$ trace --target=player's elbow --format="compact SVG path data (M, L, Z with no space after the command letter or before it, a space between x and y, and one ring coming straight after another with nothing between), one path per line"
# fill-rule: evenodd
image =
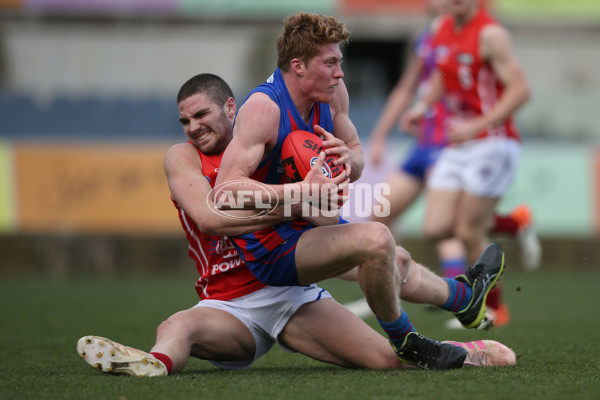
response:
M353 165L351 170L350 177L350 181L353 182L357 181L361 176L364 168L364 160L361 159L360 162Z
M223 226L222 222L218 216L218 211L216 208L206 213L204 213L191 216L193 220L198 229L204 234L211 235L222 235Z

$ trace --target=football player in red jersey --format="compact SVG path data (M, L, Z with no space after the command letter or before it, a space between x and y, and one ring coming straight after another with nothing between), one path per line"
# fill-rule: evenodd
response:
M328 292L315 285L283 287L267 286L255 278L224 235L263 227L286 219L276 210L270 214L248 218L232 218L215 211L210 194L223 151L230 141L236 105L232 92L222 79L212 74L201 74L192 78L182 86L178 97L179 117L189 142L173 145L165 157L165 167L172 196L189 243L189 254L196 263L200 277L195 286L201 301L192 308L175 313L159 326L155 344L149 353L117 343L99 336L84 336L77 343L78 354L90 365L103 372L141 376L163 376L183 370L190 356L206 360L221 368L248 368L257 359L268 352L275 343L318 360L345 367L378 369L407 367L398 358L386 339L341 305L332 299ZM496 341L485 341L478 345L474 342L452 344L465 348L468 353L465 363L483 366L496 365L511 365L515 363L514 352ZM443 302L448 295L439 284L441 280L415 264L408 281L420 285L408 299ZM239 211L236 216L241 217L249 212Z
M434 33L433 44L436 60L436 66L426 95L405 114L402 121L404 129L411 130L422 117L427 109L441 100L448 110L447 127L449 145L441 153L428 179L424 232L427 237L438 241L455 236L463 241L470 261L474 260L488 243L487 234L492 216L502 196L512 182L520 156L521 139L512 119L513 113L526 103L530 96L529 87L521 67L513 51L509 33L480 4L478 0L452 0L449 5L449 15L442 18ZM487 299L497 326L505 324L510 316L500 297L500 290L498 286Z

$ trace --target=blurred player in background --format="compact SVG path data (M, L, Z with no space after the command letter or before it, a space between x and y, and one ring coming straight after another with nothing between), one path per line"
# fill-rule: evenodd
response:
M195 286L201 301L192 308L175 313L159 326L156 335L156 343L148 353L96 336L84 336L78 341L77 351L86 362L102 372L143 376L163 376L183 370L190 356L206 360L223 369L248 368L258 358L268 352L275 343L321 361L345 367L378 369L407 367L398 358L386 339L337 302L324 290L315 285L286 287L268 287L252 275L225 234L234 234L284 221L283 213L275 211L265 216L248 218L230 218L216 212L210 194L224 149L230 141L236 106L231 89L220 77L210 74L200 74L190 79L181 88L178 96L179 118L189 142L172 146L165 158L165 168L174 203L179 213L180 220L189 242L189 255L195 260L200 277ZM467 350L466 364L482 366L512 365L516 362L513 351L496 341L485 340L465 343L455 342L451 344ZM421 282L426 283L429 275L425 272ZM424 286L427 295L436 291ZM442 302L445 293L439 293Z
M343 79L341 46L349 39L349 33L343 24L335 18L300 12L286 18L281 36L277 40L277 68L267 81L252 91L238 112L231 143L225 151L217 179L217 186L227 183L233 197L238 197L250 185L265 183L274 196L262 196L263 192L254 192L245 206L259 210L258 204L275 204L275 199L288 199L291 192L304 194L312 189L319 191L325 185L339 185L346 174L353 180L359 179L363 166L362 147L355 127L348 115L349 97ZM358 281L368 303L401 359L409 363L437 369L456 368L462 356L453 348L418 334L400 305L400 298L406 296L401 281L417 283L419 278L410 271L418 272L423 268L414 263L407 251L396 247L393 236L385 225L376 222L356 223L336 223L318 226L307 221L295 221L231 238L250 270L262 281L273 286L304 285L335 277L359 266ZM485 297L503 270L503 254L498 246L490 246L482 254L476 268L460 279L435 281L450 293L442 307L454 311L464 326L474 328L482 323ZM281 145L289 133L297 128L324 136L324 154L338 154L337 164L345 166L346 172L330 180L313 167L302 182L284 184L284 171L281 165ZM215 194L216 200L228 193L220 189ZM340 335L346 335L345 330L337 329Z
M426 124L432 111L439 112L441 100L447 114L443 119L443 130L449 143L441 152L427 180L427 195L424 234L440 243L449 238L458 237L465 247L468 260L474 260L489 241L487 237L497 204L513 179L521 152L520 137L513 123L512 114L529 99L529 90L526 80L512 49L508 32L490 16L477 0L454 0L448 3L448 14L432 25L432 43L436 65L431 74L425 94L403 115L402 126L405 131L417 132L419 124ZM526 227L532 222L527 208L520 208L513 216L497 218L495 230L511 230L518 234L525 245L525 266L531 268L539 266L540 245L532 230ZM509 321L508 310L501 300L500 286L489 293L488 306L495 325L500 326Z
M432 45L433 31L440 21L439 17L447 13L449 0L429 0L428 9L432 21L418 36L414 44L404 73L391 93L371 135L371 141L369 146L371 161L374 166L380 165L384 152L386 138L414 98L420 99L427 90L431 74L435 67L435 54ZM416 142L408 156L399 168L393 171L387 182L390 188L388 199L391 206L389 215L384 217L373 217L375 221L382 222L392 229L394 221L412 205L424 189L427 175L442 149L447 145L446 130L446 122L447 112L443 101L439 101L432 108L428 110L418 124L418 129L411 132L416 135ZM525 269L532 270L539 267L541 258L541 248L537 237L533 229L531 212L528 206L522 205L517 207L508 215L493 214L489 230L490 234L505 234L516 237L520 246L522 262ZM452 277L464 273L468 265L462 240L455 238L439 240L437 244L442 277ZM508 313L497 314L496 325L501 326L508 322Z

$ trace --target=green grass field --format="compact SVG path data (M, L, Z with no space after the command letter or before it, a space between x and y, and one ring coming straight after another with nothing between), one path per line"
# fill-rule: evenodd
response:
M171 313L194 304L197 300L193 287L194 277L134 277L103 279L79 278L66 280L11 278L0 278L1 319L0 324L0 399L11 399L212 399L411 399L600 399L600 270L555 268L531 273L509 269L502 278L506 299L513 317L509 326L489 331L449 331L442 327L449 314L430 311L421 306L405 304L413 323L421 333L433 338L465 341L485 338L498 340L512 347L520 356L516 367L492 368L467 367L449 372L347 370L317 362L301 355L286 353L277 347L247 371L220 371L206 362L193 359L182 374L161 378L139 378L102 374L92 369L80 359L75 349L76 339L87 334L105 336L125 344L147 350L153 345L156 326ZM361 296L356 284L329 280L323 284L343 303Z

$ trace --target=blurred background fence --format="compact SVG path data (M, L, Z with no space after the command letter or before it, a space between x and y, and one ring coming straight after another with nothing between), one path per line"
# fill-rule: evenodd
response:
M186 140L177 121L176 94L183 81L200 72L215 72L230 83L240 103L251 88L265 80L275 67L275 40L284 17L298 10L298 1L283 0L0 0L0 271L65 274L80 271L158 270L191 266L162 170L162 158L169 145ZM593 0L493 0L486 3L509 30L533 91L533 99L515 116L524 138L523 156L516 181L499 207L505 211L520 203L528 203L534 210L535 224L545 246L545 261L551 264L600 265L600 79L600 2ZM386 97L402 71L411 39L426 23L425 0L304 0L300 9L342 17L352 32L352 41L344 51L344 69L351 98L351 115L365 144ZM432 264L431 250L419 235L423 204L418 202L398 224L410 249ZM368 169L364 180L383 181L387 172L401 159L411 141L399 132L390 140L387 165L378 170Z

